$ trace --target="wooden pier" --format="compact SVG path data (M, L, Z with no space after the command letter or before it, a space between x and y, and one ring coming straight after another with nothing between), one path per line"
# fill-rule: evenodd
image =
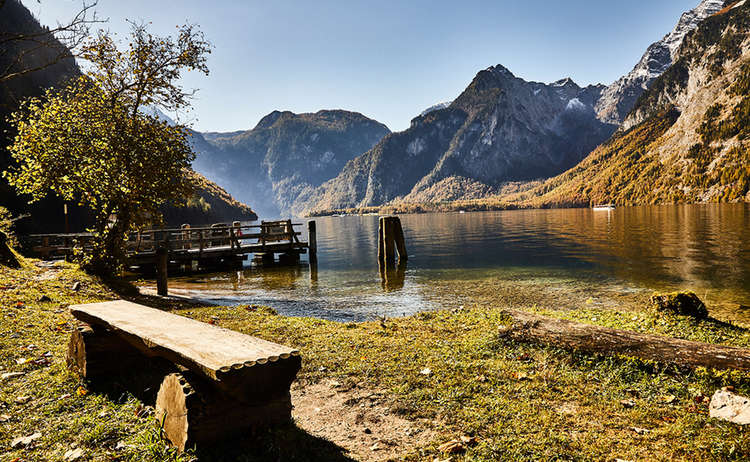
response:
M169 266L188 265L203 268L222 268L239 266L252 253L256 262L274 263L276 254L280 262L292 263L299 261L299 255L315 251L315 228L311 221L309 228L314 235L310 238L312 248L308 242L301 242L299 237L302 233L293 228L303 224L284 221L263 221L259 224L243 225L239 222L215 224L207 227L192 227L188 225L171 229L152 229L133 233L129 236L126 247L127 253L126 267L151 270L159 266L160 260L166 259ZM76 249L85 249L93 243L91 233L71 234L45 234L28 236L27 245L35 255L43 259L66 258L72 255Z

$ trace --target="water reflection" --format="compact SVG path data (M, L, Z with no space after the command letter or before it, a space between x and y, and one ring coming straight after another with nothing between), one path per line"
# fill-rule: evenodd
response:
M390 265L380 262L379 263L379 269L381 281L381 286L385 292L392 292L401 290L404 286L407 265L406 261L399 260L397 264Z
M738 309L739 304L750 305L750 204L713 204L709 205L633 207L602 212L585 209L544 210L406 215L401 217L410 258L408 267L379 268L377 258L377 216L317 218L318 266L247 268L240 273L226 273L182 280L171 286L225 303L267 303L285 314L308 315L339 319L362 319L375 315L399 315L440 306L433 296L434 286L441 281L450 281L458 297L462 295L460 286L469 287L483 281L498 281L519 292L533 290L576 292L587 298L592 290L622 293L685 289L695 290L712 307L718 307L728 313L728 318L749 319L750 313Z

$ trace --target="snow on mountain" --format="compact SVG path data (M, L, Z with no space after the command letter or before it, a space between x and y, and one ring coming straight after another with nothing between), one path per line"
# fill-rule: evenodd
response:
M696 28L701 21L721 10L724 4L724 0L702 0L697 7L683 14L674 29L659 41L652 44L631 72L622 77L604 90L595 108L600 120L609 123L621 123L633 107L636 101L643 91L673 63L675 55L687 34Z
M175 121L158 108L159 107L149 105L144 107L141 112L146 115L152 116L173 126L176 125Z
M441 102L429 107L420 113L420 116L423 116L431 112L443 109L449 107L452 102L453 101L447 101L445 102Z

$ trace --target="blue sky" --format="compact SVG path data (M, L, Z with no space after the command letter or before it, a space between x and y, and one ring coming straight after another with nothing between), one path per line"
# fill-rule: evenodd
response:
M480 70L501 63L523 79L550 82L569 75L580 85L600 82L608 84L630 70L649 45L671 30L682 12L697 6L699 0L573 0L562 1L526 0L468 1L419 0L415 1L302 0L149 0L99 0L98 13L110 21L104 26L124 38L128 29L125 19L151 21L153 33L173 33L175 25L187 22L197 23L215 47L209 60L210 76L186 75L184 85L200 89L190 118L194 128L203 131L230 131L252 128L262 116L276 109L306 112L337 108L357 111L384 123L393 130L404 130L413 116L434 103L454 99ZM22 0L46 25L71 16L81 0Z

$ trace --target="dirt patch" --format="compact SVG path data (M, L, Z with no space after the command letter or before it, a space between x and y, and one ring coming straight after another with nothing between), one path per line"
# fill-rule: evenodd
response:
M293 417L298 426L313 435L324 438L345 449L350 457L363 461L384 461L398 459L403 455L434 441L439 434L424 421L411 421L392 413L383 395L373 391L360 388L348 388L334 381L325 381L317 384L292 387Z

